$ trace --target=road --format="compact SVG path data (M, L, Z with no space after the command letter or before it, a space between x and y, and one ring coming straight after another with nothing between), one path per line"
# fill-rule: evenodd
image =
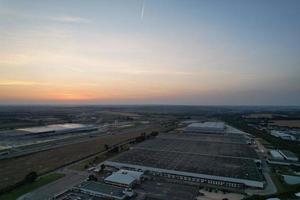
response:
M269 173L270 171L270 169L265 159L267 152L266 148L257 140L256 139L256 143L259 151L258 154L262 162L261 164L262 170L262 172L266 180L266 188L265 186L264 190L259 190L247 189L245 192L249 195L255 195L253 194L262 195L266 195L273 194L277 192L277 189L271 178Z
M79 184L89 177L89 173L85 171L77 171L71 170L67 168L63 168L63 169L56 171L59 173L64 173L66 176L46 185L41 187L37 189L18 198L17 200L44 200L52 198L55 194L58 194L72 188L73 187Z

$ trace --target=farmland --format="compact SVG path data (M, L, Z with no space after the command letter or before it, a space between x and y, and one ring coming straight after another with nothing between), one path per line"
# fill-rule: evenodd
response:
M272 120L274 121L270 121L270 124L278 126L293 128L300 128L300 120Z
M141 129L137 130L125 130L124 133L116 135L109 135L89 141L73 144L72 144L57 148L32 154L25 156L12 159L6 159L0 161L0 189L7 188L5 187L11 186L22 180L28 173L34 171L40 174L44 174L66 165L82 159L100 152L105 150L105 145L112 145L117 144L124 141L138 137L141 133ZM148 128L142 131L148 133L159 129L153 125L153 128Z

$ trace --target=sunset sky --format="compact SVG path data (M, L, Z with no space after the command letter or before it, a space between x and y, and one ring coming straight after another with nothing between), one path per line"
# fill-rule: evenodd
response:
M0 0L0 104L33 104L37 103L90 104L175 104L208 105L300 105L300 0L151 0L4 0Z

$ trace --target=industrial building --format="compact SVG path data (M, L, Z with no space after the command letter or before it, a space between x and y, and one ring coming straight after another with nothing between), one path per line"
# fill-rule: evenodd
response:
M297 156L297 155L292 152L285 150L276 150L272 149L274 150L269 150L270 154L274 160L285 160L289 161L296 162L299 160Z
M210 134L205 136L199 136L187 134L175 135L168 134L165 136L160 136L155 139L149 140L136 146L129 151L121 154L115 157L105 161L105 165L114 167L120 169L126 169L146 172L154 176L160 176L169 179L174 179L180 182L188 182L192 184L202 184L215 185L220 187L233 188L237 188L241 189L246 187L263 188L265 183L264 178L259 170L259 160L255 151L248 145L244 143L244 140L229 136L225 142L222 142L222 137L210 137ZM212 140L216 138L217 142Z
M272 158L276 160L284 160L284 158L281 153L277 150L270 150L269 152Z
M60 134L73 133L77 132L90 131L96 130L98 129L94 126L90 125L78 124L71 123L68 123L64 124L57 124L45 126L35 127L25 128L16 130L25 132L24 134L36 135L47 134Z
M205 183L213 185L217 185L226 187L237 188L251 187L262 188L264 187L264 179L258 170L255 162L251 159L243 159L226 157L208 156L189 153L184 153L162 152L149 150L133 149L133 150L126 152L115 158L109 160L105 162L106 165L118 168L124 168L138 170L147 171L154 175L191 182L200 183Z
M285 150L279 150L279 152L285 159L289 161L293 161L297 162L299 160L297 156L297 155L292 152Z
M11 138L16 139L14 138L21 139L32 138L39 137L37 138L46 137L60 135L76 133L81 132L88 132L97 130L98 128L92 125L76 124L72 123L68 123L66 124L56 124L44 126L34 127L24 128L8 131L1 132L1 137L4 139L9 139Z
M85 135L94 133L98 128L93 125L78 124L70 123L65 124L56 124L44 126L35 127L23 128L12 130L5 130L0 132L0 147L8 149L15 147L30 145L50 141L57 140L69 137L72 137L80 135Z
M118 171L105 178L104 180L106 183L118 186L130 188L134 186L136 183L140 183L143 172L134 171L121 169L121 170Z
M200 123L193 123L188 125L184 130L184 132L189 133L205 133L224 134L225 132L225 127L226 127L224 122L204 122Z
M294 141L296 140L295 136L292 135L284 132L282 131L272 130L271 132L271 136L272 135L276 137L278 137L284 140L289 140Z
M126 187L130 188L134 186L136 182L135 178L126 174L118 173L113 173L113 174L104 179L104 182L109 184L122 187Z
M73 190L78 191L84 194L86 194L97 197L101 197L119 200L123 200L124 199L128 196L123 188L121 188L103 183L99 182L91 181L86 181L82 183Z
M140 144L135 147L135 149L146 149L158 151L160 152L189 153L201 155L220 156L226 157L243 158L247 158L257 160L259 160L257 153L255 152L253 148L249 148L249 145L245 144L226 143L218 142L210 142L198 140L198 141L187 140L183 139L158 138L154 140L149 140Z
M188 140L197 141L216 142L226 143L241 144L248 144L248 139L242 135L240 134L229 134L225 135L215 134L169 134L165 133L167 134L161 134L157 137L160 138L166 138L175 139Z

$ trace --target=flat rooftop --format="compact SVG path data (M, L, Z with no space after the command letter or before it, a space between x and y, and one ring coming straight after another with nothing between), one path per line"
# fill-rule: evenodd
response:
M263 181L263 178L256 166L256 163L251 159L244 159L227 157L211 156L189 153L170 152L166 151L161 151L146 149L140 149L136 148L129 151L123 153L115 157L108 160L108 161L127 164L170 170L193 173L224 177L244 179L258 181Z
M31 133L37 133L50 132L66 130L73 129L78 129L88 127L87 125L71 123L68 123L64 124L56 124L44 126L36 127L32 127L28 128L16 129L19 131L25 131Z
M99 182L91 181L86 181L82 183L77 187L86 190L92 191L104 194L113 196L121 198L126 196L124 194L122 188L117 187L107 184Z
M201 123L193 123L187 126L190 128L206 128L210 129L208 128L220 129L224 129L225 127L225 123L223 122L205 122Z
M258 159L258 155L253 148L246 144L240 144L228 143L200 141L200 140L196 141L183 139L169 138L155 138L157 139L148 140L135 146L134 149L140 149L153 150L161 152L172 152L185 153L214 156L231 157L241 158Z
M293 158L297 158L298 160L298 156L294 153L290 151L285 150L281 150L279 151L285 155L285 156Z
M116 183L127 185L129 185L133 183L134 183L135 180L136 179L131 176L127 174L117 173L113 173L113 174L105 178L104 181L106 181Z
M176 139L187 140L198 141L215 142L228 143L247 144L247 140L246 139L243 135L239 134L222 135L208 134L172 134L167 133L163 134L159 134L158 137L159 138L165 138Z

